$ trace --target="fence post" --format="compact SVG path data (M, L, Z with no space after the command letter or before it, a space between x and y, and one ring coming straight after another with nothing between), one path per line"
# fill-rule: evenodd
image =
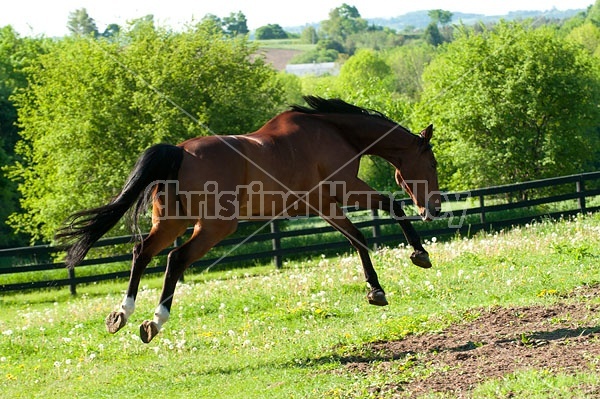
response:
M282 268L282 259L280 254L279 256L279 252L281 248L281 240L279 234L279 228L277 219L272 219L270 223L270 230L273 235L272 240L272 248L274 252L273 259L275 264L278 269Z
M486 223L485 210L485 205L484 196L482 195L479 196L480 212L480 219L482 224L484 224Z
M75 272L75 268L73 267L67 267L69 279L70 291L70 292L72 296L76 296L76 289Z
M377 251L378 247L377 240L381 233L379 224L377 223L378 217L378 210L376 209L372 209L371 212L372 219L374 223L372 227L372 233L374 242L373 243L373 250Z
M576 182L576 191L578 194L578 203L581 213L585 213L586 211L585 185L585 183L582 175L581 174Z

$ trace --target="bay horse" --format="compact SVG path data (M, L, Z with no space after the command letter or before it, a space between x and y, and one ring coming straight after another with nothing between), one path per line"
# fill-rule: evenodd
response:
M170 245L193 224L193 231L189 239L169 253L162 292L153 319L144 321L140 327L140 337L144 343L150 342L169 318L175 287L186 268L206 254L212 247L236 230L239 220L268 219L284 216L317 214L345 236L357 250L370 291L366 294L369 303L384 307L388 302L371 261L365 237L346 216L341 206L349 204L364 209L378 209L388 212L400 225L409 244L413 247L412 263L424 268L431 267L429 255L423 247L419 236L397 200L392 195L379 193L357 177L361 155L369 154L379 156L395 167L395 178L412 199L424 220L430 220L440 213L441 196L438 190L436 163L430 142L434 128L430 125L417 136L379 112L351 105L341 100L306 96L307 106L296 105L274 117L257 131L246 135L197 137L176 145L158 144L147 149L139 158L120 193L106 205L73 214L55 236L67 251L65 263L69 268L79 264L96 241L107 232L132 208L134 223L152 202L152 226L148 235L134 246L131 272L127 291L118 311L110 312L105 321L108 332L114 333L121 329L134 312L136 296L142 274L152 258Z

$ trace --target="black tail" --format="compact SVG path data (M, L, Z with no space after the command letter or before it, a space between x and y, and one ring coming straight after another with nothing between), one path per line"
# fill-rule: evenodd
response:
M135 203L134 220L135 225L138 216L145 208L148 203L151 192L150 188L156 181L176 178L183 156L183 148L166 144L159 144L151 147L145 151L137 161L122 190L109 204L96 208L82 211L71 215L65 227L61 228L55 236L56 240L67 248L67 256L64 263L69 267L74 267L82 261L93 244L112 228Z

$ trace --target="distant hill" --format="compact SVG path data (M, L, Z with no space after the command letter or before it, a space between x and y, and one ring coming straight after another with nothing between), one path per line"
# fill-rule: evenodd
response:
M467 25L472 25L479 22L488 23L497 22L502 19L506 20L533 19L541 18L556 19L564 19L572 17L578 13L586 10L584 9L559 10L555 9L544 11L512 11L505 15L489 16L481 14L473 14L458 12L453 12L452 24L457 24L461 22ZM367 18L369 24L387 27L400 31L411 28L416 29L424 29L431 21L428 15L428 10L423 10L408 13L396 17L386 18ZM305 27L310 25L318 27L319 23L308 23L304 26L284 27L286 31L294 33L300 33Z

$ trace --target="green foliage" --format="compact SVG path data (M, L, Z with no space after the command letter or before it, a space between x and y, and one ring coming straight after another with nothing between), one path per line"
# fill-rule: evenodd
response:
M319 41L319 37L316 29L312 26L308 26L302 30L300 37L301 43L314 44L318 42Z
M240 11L236 13L232 13L227 17L223 17L223 24L225 32L234 37L240 35L245 35L249 33L246 16Z
M68 214L74 211L102 204L119 191L136 158L147 146L160 142L176 143L191 137L216 133L238 134L254 130L260 126L282 107L283 93L274 76L274 71L260 59L249 60L255 49L242 37L226 40L207 23L179 34L155 28L152 23L138 23L119 39L124 45L81 37L66 38L55 43L47 55L41 56L38 64L32 67L30 86L16 97L19 106L22 139L17 146L17 152L23 158L11 168L11 178L19 183L19 189L23 196L23 212L11 215L10 223L18 230L30 234L36 239L49 239Z
M279 24L269 24L258 28L255 33L255 39L260 40L279 39L283 39L288 38L288 35Z
M425 41L430 45L435 46L441 45L444 41L444 39L438 28L437 24L432 22L426 27L424 34Z
M344 50L340 43L327 39L325 39L318 42L315 49L304 52L295 56L290 60L290 64L315 63L332 62L336 61Z
M589 7L587 11L586 20L596 25L596 26L600 26L600 0L596 0L594 4Z
M27 86L27 74L25 70L44 49L48 39L21 38L9 25L8 26L0 29L0 204L0 247L25 245L27 241L23 236L13 234L12 230L6 223L8 216L19 209L19 197L16 184L8 179L6 166L14 162L15 158L14 147L19 138L17 127L17 110L11 98L14 92Z
M446 25L450 23L452 19L453 14L452 12L440 9L434 9L428 11L428 15L431 19L432 23L436 24Z
M581 45L592 54L600 58L600 24L598 25L588 22L584 24L575 28L567 35L567 39L572 41Z
M353 54L356 50L356 49L365 48L376 50L381 50L397 48L403 45L405 38L394 31L386 28L382 28L380 29L376 28L374 29L370 29L366 31L349 35L345 42L345 49L349 54Z
M406 96L412 100L417 100L423 90L422 85L422 74L425 68L435 56L435 47L421 43L412 43L389 50L384 55L387 63L390 65L396 84L395 92Z
M425 86L420 107L420 121L433 121L439 133L436 136L436 153L442 166L440 180L446 189L463 189L523 181L568 174L589 170L599 153L600 147L596 127L600 118L600 88L598 62L584 50L568 41L558 38L551 28L532 29L523 25L502 23L493 30L478 34L465 30L460 38L448 45L431 63L424 73Z
M94 19L90 17L86 9L82 8L74 11L69 14L68 22L67 27L70 32L75 35L90 36L98 36L98 30L96 25Z
M345 3L340 6L330 11L328 20L323 21L321 24L321 31L325 34L327 38L341 42L344 42L349 35L361 32L367 30L368 25L367 21L362 18L356 8Z

